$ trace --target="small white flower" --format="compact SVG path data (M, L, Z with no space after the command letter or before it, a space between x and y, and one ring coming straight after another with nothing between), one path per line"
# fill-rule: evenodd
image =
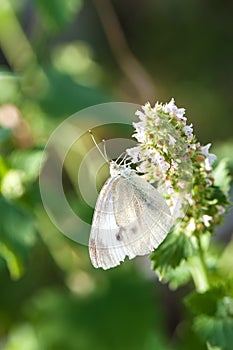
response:
M137 110L135 114L137 116L138 116L141 121L145 121L146 120L146 116L142 111L138 110Z
M190 232L194 232L196 228L195 222L194 218L191 218L187 226L187 230Z
M171 115L176 115L176 114L178 110L177 105L176 107L174 98L172 98L169 103L165 104L163 107L163 111L166 113L173 114Z
M174 146L176 142L176 139L172 136L169 134L168 135L169 141L169 145Z
M154 125L157 126L159 126L161 123L161 119L158 117L156 117L154 121Z
M152 109L154 112L155 113L159 111L163 110L163 106L162 103L156 102L156 103L153 109Z
M150 103L148 102L143 106L141 107L144 112L147 116L153 116L154 114L154 112L152 108L151 107Z
M210 226L210 222L213 220L211 216L207 215L203 215L202 220L203 218L203 222L206 227L209 227Z
M139 165L138 165L136 169L138 169L136 170L142 173L149 173L150 171L151 166L149 162L148 161L144 161Z
M191 206L195 204L195 202L192 197L191 193L186 193L185 196L184 196L187 201L188 201L189 205L191 205Z
M179 108L175 105L175 101L174 98L172 98L169 103L164 105L163 108L163 110L164 112L174 116L184 124L185 124L187 119L185 116L184 118L185 110L184 108Z
M208 158L206 158L204 164L205 164L205 168L206 172L211 172L212 171L212 167L210 163Z
M172 159L171 164L174 170L178 170L178 163L176 162Z
M185 110L184 108L179 108L177 111L176 115L177 119L178 119L184 123L185 124L187 119L185 116L184 118Z
M208 178L205 179L206 184L208 187L212 185L212 181Z
M220 215L224 214L226 210L225 209L223 206L219 205L215 206L217 207L218 213Z
M165 187L168 194L170 195L174 193L174 189L170 180L166 180L165 183Z
M126 149L127 154L130 156L133 163L137 163L140 159L140 155L141 147L139 146L134 147L129 149Z
M196 150L197 147L196 144L189 143L187 146L188 150Z
M142 142L146 141L145 130L144 122L136 122L138 123L133 123L134 129L135 127L136 133L132 136L134 137L139 141L137 142Z
M160 171L165 172L170 168L170 164L166 162L163 156L158 152L151 158L156 164L157 162L158 167Z
M181 189L186 189L187 185L188 184L184 181L180 181L179 180L178 185Z
M209 148L211 147L211 143L210 143L206 145L201 147L201 153L206 156L208 160L210 165L212 165L217 158L215 154L209 153Z
M183 127L183 130L185 134L186 135L188 140L191 140L193 137L193 125L191 124L189 125L187 125Z

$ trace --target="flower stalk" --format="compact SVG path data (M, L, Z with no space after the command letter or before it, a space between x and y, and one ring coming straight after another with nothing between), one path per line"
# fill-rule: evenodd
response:
M193 132L193 124L187 124L187 119L184 108L178 108L173 98L169 103L163 104L157 102L153 108L148 102L136 114L140 120L133 124L135 131L134 136L138 142L138 146L126 150L139 173L148 181L154 184L169 206L175 225L161 246L153 253L151 258L154 263L154 267L160 271L169 271L168 267L172 269L186 261L196 287L197 291L203 292L209 289L208 270L204 257L205 253L202 243L203 238L207 235L214 235L216 226L222 221L222 217L229 203L225 193L215 185L212 166L216 159L215 155L209 152L211 144L201 146ZM163 256L165 251L169 261L164 262ZM169 238L172 234L181 239L177 240ZM179 259L173 252L179 251ZM169 260L169 252L166 248L166 244L171 251ZM162 260L166 267L159 265ZM176 247L172 246L178 243L182 246Z

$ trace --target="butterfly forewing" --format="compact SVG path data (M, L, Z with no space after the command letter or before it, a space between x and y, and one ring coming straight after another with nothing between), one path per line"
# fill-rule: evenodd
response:
M143 255L149 253L161 243L171 228L173 221L168 207L165 201L154 187L136 174L127 178L121 177L118 182L115 191L120 195L113 200L114 207L114 211L117 225L123 228L122 236L122 240L126 246L130 255Z

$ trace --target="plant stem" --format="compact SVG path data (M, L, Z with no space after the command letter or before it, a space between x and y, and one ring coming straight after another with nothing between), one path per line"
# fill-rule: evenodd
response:
M201 237L197 237L197 241L199 250L199 255L196 255L189 259L189 266L192 277L197 291L202 293L208 290L209 289L208 272L204 257L204 254L200 238Z

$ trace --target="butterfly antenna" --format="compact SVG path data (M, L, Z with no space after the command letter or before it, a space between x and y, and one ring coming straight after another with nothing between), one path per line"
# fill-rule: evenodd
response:
M101 155L105 160L105 161L109 163L109 161L106 153L105 140L103 140L104 142L104 154L98 145L91 130L89 130L89 133L96 147Z
M122 158L119 164L120 166L124 160L126 156L126 154L123 158L121 157L124 155L125 151L121 153L115 161L117 163L119 160L120 159Z
M133 163L134 162L132 162L130 157L126 157L124 160L124 166L128 166ZM128 163L126 162L129 161Z
M104 152L103 153L106 159L108 159L107 153L106 148L106 140L104 139L102 140L104 148ZM108 161L109 161L110 160L108 160Z

